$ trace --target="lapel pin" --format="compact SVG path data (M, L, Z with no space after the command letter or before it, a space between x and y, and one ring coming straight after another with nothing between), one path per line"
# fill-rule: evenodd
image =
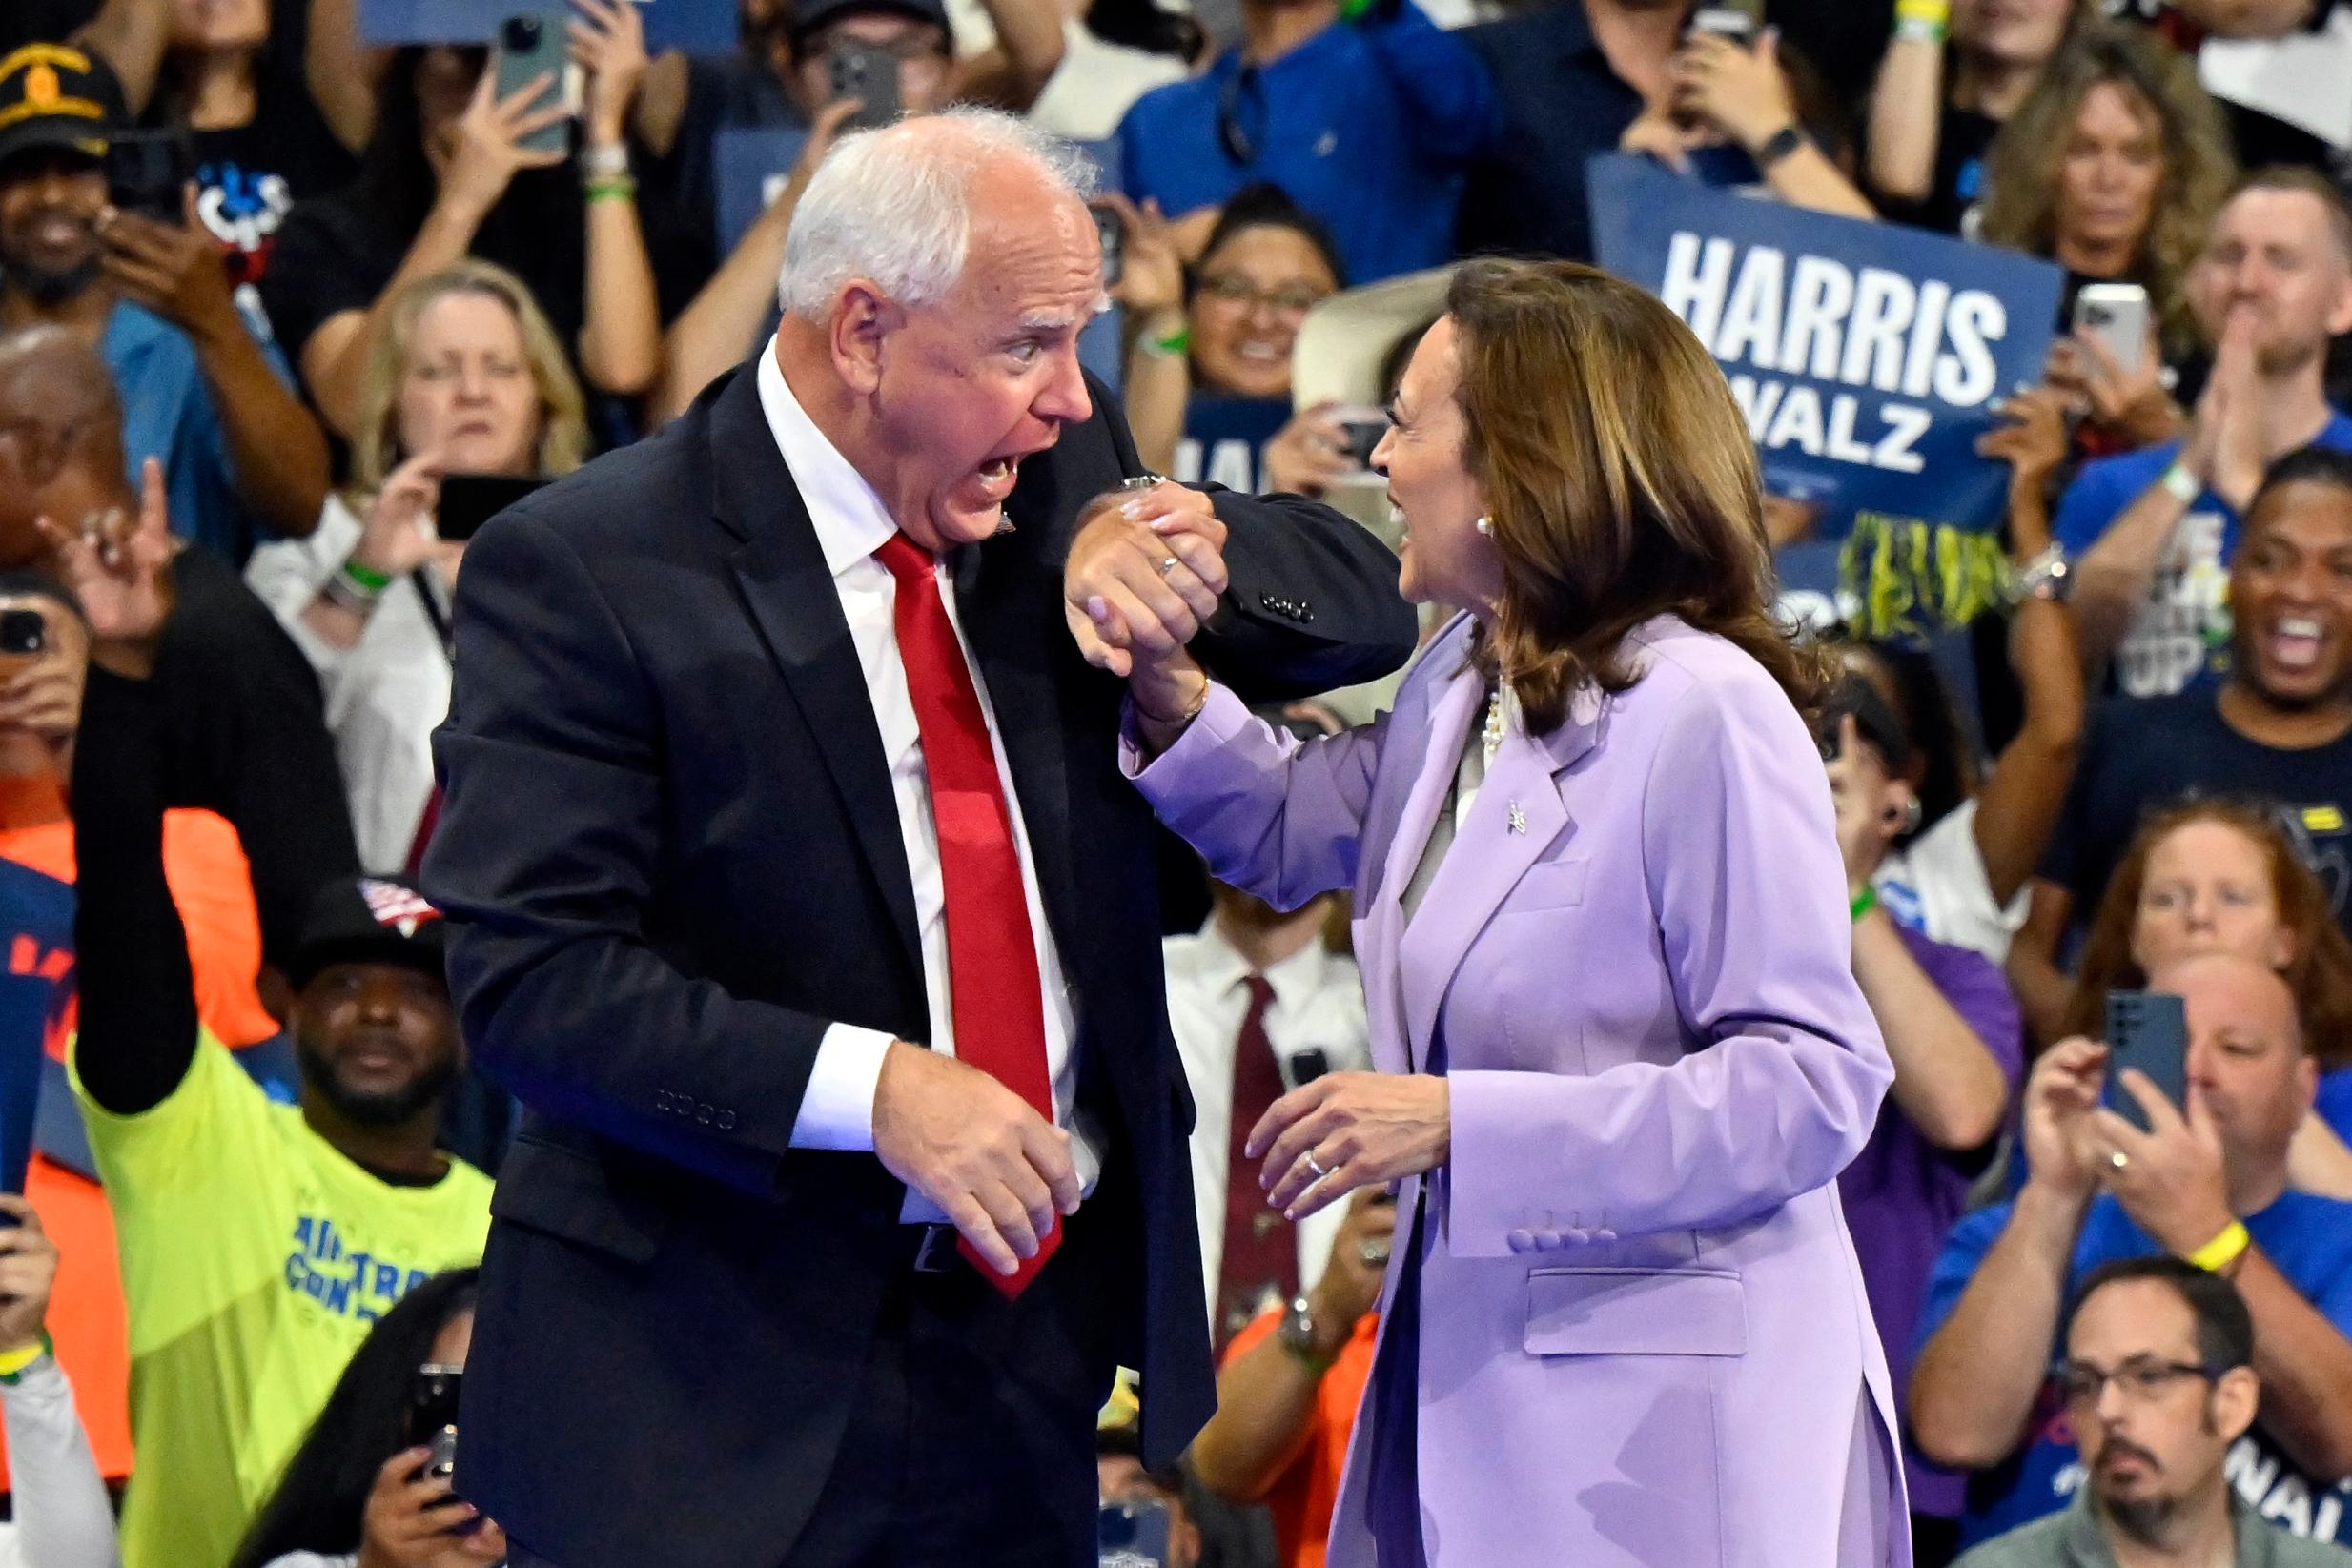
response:
M1524 835L1527 826L1525 815L1519 802L1514 799L1509 802L1507 819L1508 831L1515 835Z

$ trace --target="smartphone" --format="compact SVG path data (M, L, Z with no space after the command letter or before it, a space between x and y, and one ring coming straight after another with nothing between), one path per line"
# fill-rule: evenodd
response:
M412 1382L404 1436L408 1446L429 1446L445 1432L455 1435L462 1378L462 1368L426 1363L418 1369Z
M496 96L502 101L542 75L549 76L550 84L534 102L533 108L544 107L551 95L562 97L569 57L567 12L533 13L510 14L500 24L496 55ZM560 153L567 149L567 126L560 120L523 136L518 146L530 152Z
M1119 281L1123 268L1124 223L1116 211L1102 205L1091 207L1097 233L1102 261L1102 276L1105 287L1114 286Z
M1752 47L1762 29L1762 0L1710 0L1693 11L1686 30L1687 34L1710 34L1723 37L1745 48Z
M2084 286L2076 295L2071 321L2075 330L2096 338L2117 361L2127 376L2138 373L2147 351L2151 305L2146 289L2133 283L2095 283Z
M1098 1568L1167 1568L1171 1525L1168 1504L1157 1499L1102 1504L1098 1514Z
M2150 1130L2148 1117L2137 1100L2118 1082L2124 1069L2136 1069L2153 1082L2177 1110L2185 1107L2188 1036L2183 1001L2179 996L2158 992L2117 990L2109 993L2106 1011L2106 1043L2109 1052L2102 1102L2144 1132Z
M105 161L110 202L114 208L176 227L185 221L184 189L194 177L195 161L192 139L184 129L117 131L110 135Z
M36 658L45 650L47 622L45 616L37 609L19 608L0 611L0 658L22 662Z
M1388 429L1388 420L1385 411L1374 405L1344 405L1328 411L1330 417L1340 425L1343 433L1346 457L1359 474L1370 474L1372 454Z
M887 49L848 40L834 44L827 53L832 99L856 98L861 106L845 123L846 130L872 129L889 125L901 115L898 57Z
M467 541L492 518L548 482L544 479L493 475L454 473L442 477L435 522L438 536L445 541Z

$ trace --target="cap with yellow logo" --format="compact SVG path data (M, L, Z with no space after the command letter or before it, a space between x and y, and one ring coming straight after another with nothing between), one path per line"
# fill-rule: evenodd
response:
M128 118L119 83L105 63L74 48L37 42L0 56L0 166L22 152L38 148L67 148L95 158L104 156L111 133L124 125Z

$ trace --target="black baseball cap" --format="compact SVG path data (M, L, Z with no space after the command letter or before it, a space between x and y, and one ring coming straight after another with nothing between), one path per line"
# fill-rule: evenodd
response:
M790 17L791 37L796 49L837 21L855 15L880 13L899 15L938 26L951 42L953 33L944 0L814 0L809 4L796 8Z
M107 63L79 50L60 44L33 42L0 57L0 166L23 152L37 149L63 148L102 159L112 133L127 124L129 116L120 85Z
M316 895L290 965L289 979L298 991L329 967L354 963L400 965L419 970L444 983L445 927L440 911L411 886L387 878L344 878L328 884Z

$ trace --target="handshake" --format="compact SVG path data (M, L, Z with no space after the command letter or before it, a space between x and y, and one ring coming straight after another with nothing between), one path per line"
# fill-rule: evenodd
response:
M1222 553L1227 532L1205 494L1161 479L1146 488L1124 490L1099 499L1083 517L1065 567L1065 617L1087 662L1129 680L1132 702L1146 723L1181 728L1206 692L1206 676L1185 646L1216 612L1228 582Z

